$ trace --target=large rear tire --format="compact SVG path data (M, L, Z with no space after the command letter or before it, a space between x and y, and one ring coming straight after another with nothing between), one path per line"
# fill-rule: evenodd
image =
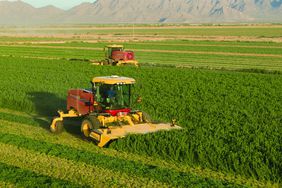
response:
M64 130L64 128L63 121L56 121L55 126L53 127L51 126L50 128L51 132L55 134L59 134L63 132Z
M101 126L101 125L99 121L96 117L89 117L85 118L82 122L81 127L81 131L84 137L88 138L90 135L91 131L95 129L99 129Z

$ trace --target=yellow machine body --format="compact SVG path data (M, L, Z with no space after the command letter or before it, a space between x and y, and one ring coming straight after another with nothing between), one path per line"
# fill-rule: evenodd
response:
M160 131L167 131L175 129L181 129L181 127L176 125L174 121L170 123L152 123L148 122L148 123L143 122L142 117L142 112L138 112L137 114L129 115L112 116L108 117L100 115L98 119L102 126L102 128L91 130L88 129L88 127L83 131L87 132L86 134L96 142L99 147L103 147L113 140L126 137L127 135L136 134L145 134L152 133ZM56 128L56 122L61 121L65 118L81 117L81 115L73 111L70 111L66 114L61 111L58 111L60 117L53 119L51 126L51 130ZM120 125L113 125L111 124L116 123Z

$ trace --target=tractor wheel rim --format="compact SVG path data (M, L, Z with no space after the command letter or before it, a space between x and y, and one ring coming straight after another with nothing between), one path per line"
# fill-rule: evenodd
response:
M83 132L83 134L87 137L89 137L90 133L90 127L88 123L84 123L82 128Z

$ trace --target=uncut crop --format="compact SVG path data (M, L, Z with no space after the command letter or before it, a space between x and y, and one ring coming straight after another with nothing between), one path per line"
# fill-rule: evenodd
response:
M71 88L89 88L89 81L93 76L120 75L133 77L137 79L136 94L142 95L143 102L139 108L149 113L155 119L162 121L169 121L173 118L177 119L179 124L185 129L179 131L165 132L150 135L132 136L114 143L111 147L121 150L160 158L178 163L204 167L255 178L261 180L281 181L281 144L282 100L282 75L212 71L166 68L142 68L138 69L130 67L97 67L84 63L50 60L36 60L16 58L1 58L0 66L5 68L0 70L1 85L0 102L1 107L36 113L43 116L52 116L58 108L64 109L67 90ZM12 143L18 145L17 140L27 145L22 146L31 149L39 146L29 146L29 141L18 138ZM54 156L65 155L55 151ZM2 141L6 143L4 135ZM9 139L14 136L8 135Z

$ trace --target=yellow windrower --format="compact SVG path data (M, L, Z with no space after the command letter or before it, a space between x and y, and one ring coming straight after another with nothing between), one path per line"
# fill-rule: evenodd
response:
M104 47L105 57L105 59L101 61L92 60L93 65L110 65L115 66L132 65L138 67L139 65L138 61L135 58L135 53L132 51L125 50L123 45L108 45Z
M92 91L83 89L69 90L67 101L67 106L68 112L66 113L59 111L59 117L54 118L50 127L52 132L59 133L63 130L63 123L65 119L81 117L83 119L81 125L81 131L85 137L91 138L96 142L99 147L103 147L111 141L117 139L124 137L131 134L145 134L160 131L166 131L174 129L181 129L181 127L175 125L175 119L170 123L153 123L147 114L139 110L131 110L132 96L132 86L136 83L135 79L126 77L114 76L106 76L104 77L96 77L92 79ZM140 99L136 100L140 102Z

